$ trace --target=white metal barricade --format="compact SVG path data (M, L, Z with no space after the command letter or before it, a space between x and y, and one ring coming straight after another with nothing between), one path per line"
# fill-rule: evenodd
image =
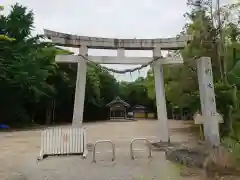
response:
M40 157L37 159L40 160L48 156L55 155L81 155L84 157L88 156L87 155L87 144L86 129L84 128L66 127L68 128L49 128L42 131L41 136L41 144Z
M99 140L101 141L97 141L94 145L93 150L93 158L92 162L95 163L96 163L96 145L102 143L110 143L112 146L112 161L115 161L115 147L114 143L110 140Z
M149 140L145 138L136 138L132 140L130 144L130 155L132 160L134 160L133 147L133 143L136 141L145 141L146 142L148 146L149 152L148 158L151 158L152 157L151 150L151 144Z

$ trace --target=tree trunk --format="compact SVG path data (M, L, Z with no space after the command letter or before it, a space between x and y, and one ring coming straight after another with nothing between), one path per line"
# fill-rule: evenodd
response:
M181 120L184 120L183 115L183 111L181 107L180 110L180 114Z
M233 132L233 116L232 118L233 111L233 107L230 105L228 108L228 113L227 128L227 135L231 135Z
M54 125L55 121L55 116L56 104L55 100L51 101L53 102L52 115L52 122Z
M47 106L46 113L46 124L48 125L52 124L53 117L54 115L53 116L54 109L54 105L55 107L54 103L55 105L54 101L50 101L52 102Z
M51 121L51 112L49 106L46 111L46 125L50 125Z
M174 108L172 106L171 110L172 108L172 118L174 121Z

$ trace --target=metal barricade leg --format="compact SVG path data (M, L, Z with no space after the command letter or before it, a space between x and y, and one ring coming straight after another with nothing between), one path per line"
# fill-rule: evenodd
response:
M87 135L85 127L83 130L83 146L84 150L83 155L83 159L86 159L88 154L87 141Z
M130 144L130 155L132 160L134 160L133 147L133 143L136 141L143 141L147 142L149 151L148 159L149 158L153 157L152 156L151 148L151 144L149 140L145 138L136 138L132 140Z
M102 143L110 143L112 146L112 161L115 161L115 147L114 143L110 140L99 140L101 141L97 141L94 145L93 150L93 158L92 162L95 163L96 163L96 145Z

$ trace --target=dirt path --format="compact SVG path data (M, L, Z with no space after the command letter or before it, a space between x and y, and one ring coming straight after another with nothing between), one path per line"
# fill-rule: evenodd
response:
M26 179L35 180L40 180L45 179L52 180L56 180L95 179L100 180L115 179L130 180L144 177L144 179L161 179L172 178L180 180L180 175L179 167L165 160L165 156L163 152L153 152L153 157L150 161L147 157L146 147L142 144L136 144L135 149L137 159L133 161L130 160L129 149L129 142L134 138L144 137L152 141L157 141L158 130L157 125L157 121L151 120L152 121L140 120L142 121L130 122L117 122L95 123L84 124L87 129L89 142L93 143L99 140L108 139L113 141L116 146L116 162L112 163L111 160L110 147L104 146L99 146L97 153L97 164L91 164L92 156L90 152L87 160L82 160L79 156L69 157L55 157L47 159L39 163L36 163L36 159L39 154L40 148L40 130L12 132L6 132L0 133L0 140L1 144L0 149L0 160L1 164L0 169L0 179L7 179L22 180ZM175 142L181 142L187 144L192 144L196 142L196 136L186 131L186 130L190 125L180 121L169 121L171 140Z

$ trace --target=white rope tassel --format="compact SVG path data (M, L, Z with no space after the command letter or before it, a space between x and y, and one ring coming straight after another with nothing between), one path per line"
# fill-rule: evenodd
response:
M138 72L138 76L140 76L140 72L141 73L139 68Z

